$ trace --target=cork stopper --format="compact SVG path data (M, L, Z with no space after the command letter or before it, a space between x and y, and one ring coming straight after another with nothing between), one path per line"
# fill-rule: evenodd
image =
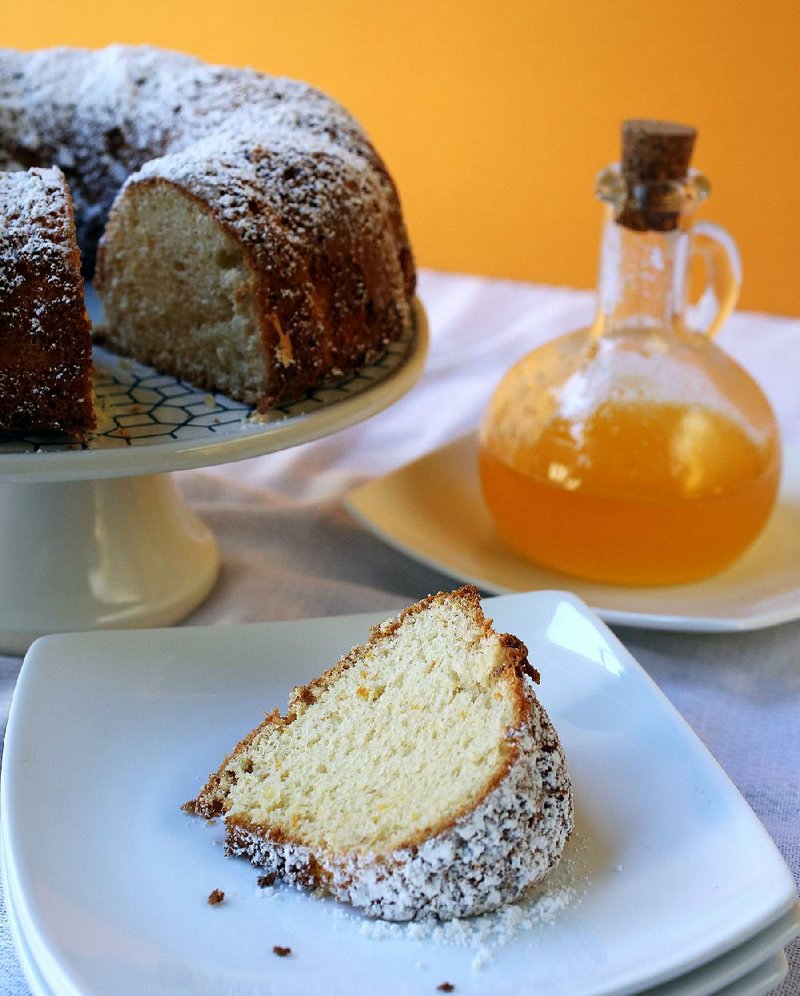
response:
M622 123L622 174L628 189L628 199L616 221L635 230L669 231L677 227L680 208L676 207L674 182L686 178L698 130L693 127L672 122L644 119L629 119Z

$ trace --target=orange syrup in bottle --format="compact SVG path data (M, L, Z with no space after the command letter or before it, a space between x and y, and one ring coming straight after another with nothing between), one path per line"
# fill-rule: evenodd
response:
M654 585L686 582L716 573L732 563L758 536L774 504L780 475L780 452L772 436L760 444L752 439L731 418L703 407L668 403L608 404L601 405L583 424L576 440L575 426L558 417L551 421L532 445L517 449L510 460L487 444L480 445L479 464L483 494L502 535L514 548L537 563L576 576L613 583Z
M622 162L600 172L595 193L606 206L601 249L597 312L592 325L542 344L511 368L494 393L480 427L479 466L483 496L501 535L518 551L539 564L573 575L609 583L658 585L687 582L712 575L735 561L761 532L774 505L779 485L781 454L778 427L769 402L753 378L714 342L714 336L736 304L741 276L739 254L729 234L715 224L693 221L694 209L709 193L708 180L689 164L696 134L694 128L665 122L634 120L622 124ZM714 304L714 317L697 331L687 319L691 260L703 260L707 278L704 298Z

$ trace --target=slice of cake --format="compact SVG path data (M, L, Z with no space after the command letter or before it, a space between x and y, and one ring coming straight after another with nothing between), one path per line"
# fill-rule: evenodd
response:
M464 917L488 911L517 898L557 863L573 825L572 792L565 759L556 733L532 688L538 676L527 660L527 648L514 636L496 633L482 612L477 590L468 585L452 593L431 596L373 629L369 639L308 685L294 689L285 718L276 710L238 744L187 809L207 818L225 816L227 853L244 856L284 881L334 895L370 915L393 920Z
M25 172L0 172L0 427L13 430L60 430L80 437L95 426L92 392L92 357L91 326L85 310L79 252L69 191L63 174L56 168L35 168Z

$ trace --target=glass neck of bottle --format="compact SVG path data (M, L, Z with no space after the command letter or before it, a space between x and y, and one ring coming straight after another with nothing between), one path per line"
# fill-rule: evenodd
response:
M599 299L595 328L601 333L622 329L677 329L683 326L688 265L689 231L687 227L678 227L671 231L634 230L615 221L613 211L609 208L603 232L598 292Z
M629 184L618 164L612 164L598 174L595 193L607 208L602 241L598 294L598 310L594 328L599 334L617 329L684 329L691 233L691 220L695 207L707 197L710 189L705 175L692 168L682 178Z

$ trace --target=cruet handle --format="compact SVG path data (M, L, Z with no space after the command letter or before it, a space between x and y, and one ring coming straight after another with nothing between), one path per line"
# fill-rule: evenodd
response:
M742 275L740 254L733 238L724 228L711 222L699 221L692 226L692 254L703 259L706 270L706 286L695 308L700 317L710 316L707 321L701 321L702 329L709 337L713 337L732 312L738 299Z

